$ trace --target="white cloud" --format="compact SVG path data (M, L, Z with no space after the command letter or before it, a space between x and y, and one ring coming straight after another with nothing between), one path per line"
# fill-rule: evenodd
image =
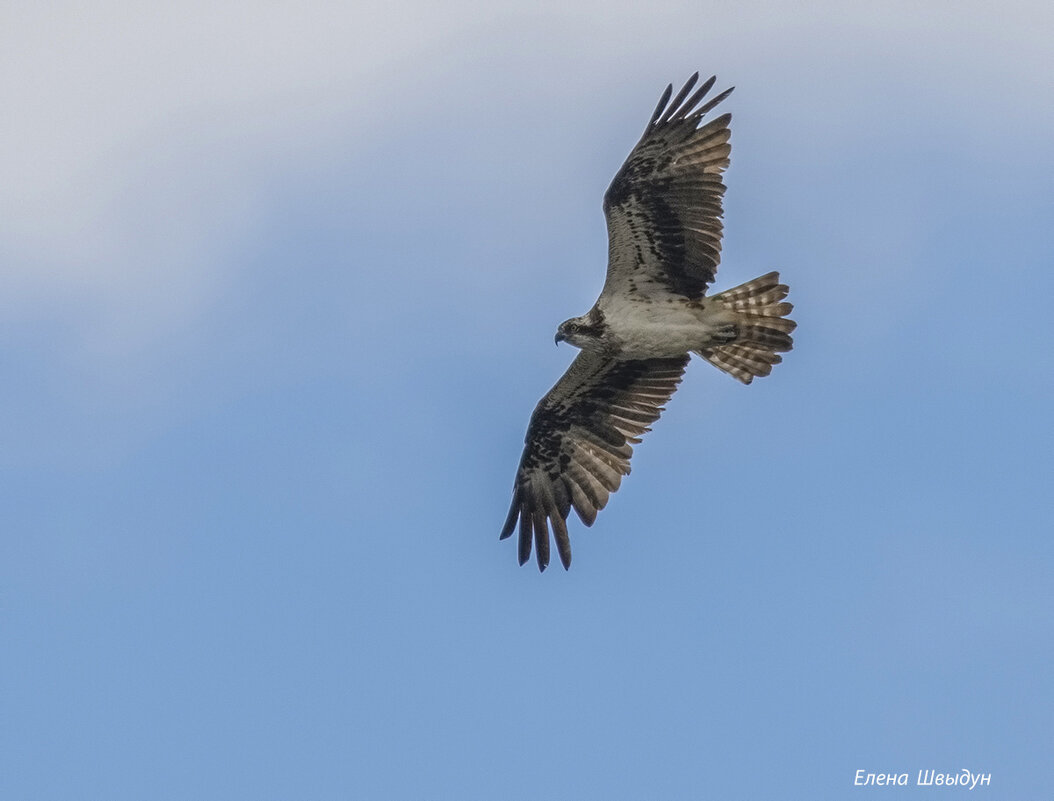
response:
M177 315L190 308L222 269L216 258L226 245L251 230L260 181L268 165L302 157L325 139L327 127L374 96L377 76L443 34L438 11L425 4L413 10L416 25L378 5L339 9L326 4L227 4L189 3L171 4L28 4L20 11L7 10L0 26L0 102L6 110L0 137L0 250L4 255L3 288L28 300L51 294L83 293L93 301L124 308L131 296L154 311L170 306Z

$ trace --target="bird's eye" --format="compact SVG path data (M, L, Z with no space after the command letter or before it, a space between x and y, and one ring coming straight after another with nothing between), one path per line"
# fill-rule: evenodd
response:
M571 323L568 327L569 332L574 333L579 333L581 326L577 323Z

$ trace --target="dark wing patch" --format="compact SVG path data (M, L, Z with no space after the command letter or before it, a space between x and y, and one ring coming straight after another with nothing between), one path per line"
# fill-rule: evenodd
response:
M511 508L500 537L508 538L519 525L518 555L521 566L530 556L533 542L539 567L543 571L550 561L549 524L553 532L560 557L565 569L570 565L571 553L566 521L572 507L588 527L630 470L632 447L659 416L681 380L689 356L641 360L617 360L583 351L553 388L537 405L528 428L523 455L517 472Z
M603 199L609 234L609 267L600 306L606 294L618 293L652 298L671 293L693 299L702 297L715 275L720 260L724 185L721 175L729 163L730 114L725 114L700 127L701 118L733 90L726 90L704 104L699 105L716 80L712 76L689 96L699 77L696 72L671 102L672 85L667 87L643 135L611 183Z

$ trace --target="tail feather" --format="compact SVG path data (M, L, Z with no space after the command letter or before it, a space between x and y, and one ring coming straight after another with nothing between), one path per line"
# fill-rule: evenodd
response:
M793 304L783 301L789 291L788 286L779 283L779 272L771 272L739 286L713 296L710 300L719 302L721 310L733 316L736 335L730 342L699 350L698 353L717 367L745 384L749 384L754 378L770 375L772 366L783 361L777 353L790 351L794 345L791 335L797 324L786 317L793 309Z

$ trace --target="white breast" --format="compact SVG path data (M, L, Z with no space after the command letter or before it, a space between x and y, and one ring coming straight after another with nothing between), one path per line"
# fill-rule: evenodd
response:
M649 301L628 300L617 297L602 307L608 329L621 348L622 355L631 358L649 358L678 356L705 346L718 320L713 319L709 309L703 310L680 299Z

